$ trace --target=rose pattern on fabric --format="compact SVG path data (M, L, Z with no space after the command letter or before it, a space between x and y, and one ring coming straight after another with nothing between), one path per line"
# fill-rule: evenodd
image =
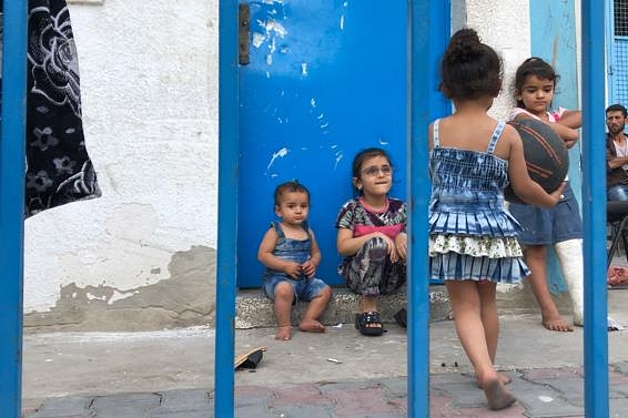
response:
M53 16L49 7L44 5L30 9L29 16L29 52L28 56L33 78L32 92L47 97L50 102L58 106L69 104L76 116L81 117L80 87L78 61L77 52L71 29L69 11L66 6L60 9L57 15Z

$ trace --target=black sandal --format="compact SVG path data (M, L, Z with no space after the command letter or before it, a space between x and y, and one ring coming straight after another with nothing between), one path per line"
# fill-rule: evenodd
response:
M369 336L381 336L384 332L384 328L380 316L379 312L364 312L355 315L355 326L359 331L362 335Z
M259 347L252 349L243 354L239 355L235 357L235 369L256 369L256 368L262 359L264 351L266 351L266 347Z

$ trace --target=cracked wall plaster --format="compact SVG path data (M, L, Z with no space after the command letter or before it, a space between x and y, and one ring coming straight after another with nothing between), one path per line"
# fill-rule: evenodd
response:
M169 277L156 283L124 290L120 290L108 285L93 286L89 285L82 287L73 282L63 286L57 304L48 312L26 314L24 322L25 327L33 331L77 330L86 331L94 330L103 331L135 331L206 325L214 326L216 269L216 250L202 246L194 246L188 251L174 253L168 267Z

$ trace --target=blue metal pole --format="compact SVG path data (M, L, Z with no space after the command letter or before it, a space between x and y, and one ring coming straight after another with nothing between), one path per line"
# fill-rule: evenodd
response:
M17 418L21 416L21 370L22 348L23 284L23 241L24 197L26 98L27 4L26 0L13 0L3 2L2 77L2 107L1 111L2 123L0 134L0 277L2 284L0 294L0 363L0 418Z
M228 418L234 416L234 360L235 318L236 268L237 208L238 136L238 113L237 100L238 96L237 61L237 30L238 8L236 0L221 0L219 7L219 52L220 56L219 71L219 176L218 199L218 240L216 286L216 328L215 351L215 417Z
M429 42L436 37L435 32L438 24L431 13L432 9L440 1L415 0L411 2L410 21L410 42L411 54L409 71L410 77L409 130L407 161L408 173L409 232L408 295L408 416L412 418L429 417L430 394L429 387L429 325L430 309L428 293L427 266L428 241L427 232L427 224L428 202L430 195L427 166L428 157L427 130L431 116L430 109L430 98L435 97L435 88L432 75L426 69L425 57L433 57L433 45ZM436 63L429 62L427 68Z
M599 263L606 258L606 188L600 186L600 180L605 177L605 142L598 140L605 131L604 120L605 99L604 42L604 2L593 0L582 0L581 10L582 22L583 140L582 138L584 178L583 186L584 240L584 305L585 309L584 334L585 408L585 417L590 418L609 417L608 383L607 297L605 263Z

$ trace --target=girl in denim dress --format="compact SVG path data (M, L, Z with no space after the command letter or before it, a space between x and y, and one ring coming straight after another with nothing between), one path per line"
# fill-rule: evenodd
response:
M584 313L583 292L583 251L582 247L583 229L578 203L569 182L566 178L567 185L563 193L564 197L557 206L549 209L531 207L530 205L510 204L510 210L522 226L523 230L519 237L519 242L525 246L524 253L525 259L531 270L529 278L533 292L541 310L542 325L549 330L568 333L574 329L562 318L549 290L547 270L547 248L551 246L557 255L572 303L573 325L582 326ZM568 110L560 108L556 111L549 111L559 78L551 65L540 58L532 57L524 61L517 69L515 79L515 92L516 106L509 115L509 120L535 119L548 124L563 140L567 148L573 147L579 139L578 129L581 125L581 112L577 110Z
M521 139L514 128L490 117L487 113L501 89L502 79L502 63L495 50L481 42L473 29L462 29L453 35L441 62L441 90L454 103L455 111L453 115L434 122L428 129L430 152L429 166L432 184L429 218L429 279L444 280L453 310L457 334L474 368L478 384L484 391L490 409L497 410L509 407L516 399L505 386L511 378L497 372L493 365L497 348L499 325L496 303L496 283L516 283L529 273L517 240L519 225L505 208L503 191L510 179L513 190L521 199L531 204L548 207L556 205L560 198L564 184L550 195L528 176Z
M317 320L326 308L332 294L331 288L322 280L314 276L321 261L321 254L312 230L308 227L307 218L309 211L309 191L302 184L292 181L278 185L275 191L275 212L280 218L280 222L273 222L261 241L258 253L258 259L266 268L263 278L263 290L266 296L274 301L274 308L278 328L275 338L279 340L290 340L292 335L291 314L291 307L298 299L310 302L299 325L299 329L306 332L325 332L325 327Z

